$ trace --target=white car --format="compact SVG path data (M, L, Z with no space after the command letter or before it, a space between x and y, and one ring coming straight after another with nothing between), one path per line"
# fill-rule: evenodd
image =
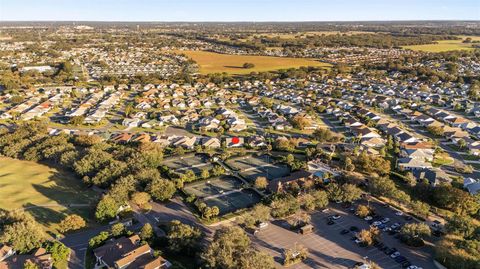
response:
M394 253L389 256L394 259L395 258L399 256L400 256L400 252L396 251L398 252L394 252Z
M394 214L398 216L402 216L404 214L402 213L404 212L398 211Z
M389 222L391 220L389 218L385 218L380 221L384 224Z
M374 226L378 226L382 224L382 222L378 221L376 221L371 224Z
M333 220L337 220L340 219L341 216L339 215L333 215L332 218Z
M266 222L261 222L256 226L260 229L266 229L264 228L268 227L268 223Z
M414 265L410 265L412 266L407 267L407 269L422 269L424 268Z
M364 220L369 221L373 219L371 216L368 216L364 218Z
M359 244L363 242L361 240L357 238L356 240L355 238L355 243Z

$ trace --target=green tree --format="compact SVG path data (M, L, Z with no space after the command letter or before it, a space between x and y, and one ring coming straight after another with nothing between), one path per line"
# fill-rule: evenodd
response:
M71 251L70 249L60 242L56 241L52 241L51 243L50 241L46 248L46 251L51 254L53 261L54 265L57 266L67 261L70 255Z
M173 197L174 194L176 190L175 185L173 182L165 179L160 178L156 178L148 185L147 190L150 194L153 197L158 200L163 201L167 200Z
M243 230L238 227L235 226L231 227L225 227L216 231L213 239L207 248L201 255L202 260L204 261L207 268L224 269L235 269L239 268L258 269L271 269L273 264L273 259L271 256L259 254L259 252L255 250L251 246L250 240Z
M202 235L201 231L197 228L186 224L184 224L177 220L175 220L170 222L167 235L168 243L168 247L171 251L179 253L186 253L192 255L198 249L200 241Z
M126 230L124 225L122 224L124 223L115 223L117 224L113 224L110 229L111 234L115 237L118 237L125 234Z
M98 220L103 221L110 219L113 219L117 214L118 208L119 210L119 206L117 203L114 198L113 198L109 195L105 195L100 201L97 205L95 215Z
M400 231L400 236L401 234L402 241L409 245L418 246L423 244L423 239L426 237L431 235L431 231L427 224L421 223L408 223L404 225Z
M40 267L35 263L30 260L26 260L24 264L23 263L23 268L26 269L40 269Z
M146 223L142 228L139 235L141 239L147 241L152 239L154 234L153 228L150 223Z

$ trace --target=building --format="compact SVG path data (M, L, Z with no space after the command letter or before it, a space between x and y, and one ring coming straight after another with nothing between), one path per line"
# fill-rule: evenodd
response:
M301 186L306 182L312 179L312 173L309 172L304 170L300 170L290 174L289 176L278 178L271 181L269 183L268 189L272 192L274 193L281 192L285 191L291 185L295 183L296 183L300 186Z
M108 242L104 245L93 250L96 260L96 266L104 266L108 268L123 269L134 269L138 268L143 269L165 269L171 267L171 263L160 256L155 258L153 255L153 251L148 244L141 244L140 236L136 235L128 237L122 237Z

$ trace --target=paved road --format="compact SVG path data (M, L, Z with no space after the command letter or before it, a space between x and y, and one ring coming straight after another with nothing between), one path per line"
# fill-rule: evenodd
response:
M88 246L88 242L90 238L96 235L102 231L108 230L110 226L106 224L106 226L99 227L90 229L80 232L68 235L60 241L72 250L72 251L68 265L68 269L83 269L84 267L86 251Z

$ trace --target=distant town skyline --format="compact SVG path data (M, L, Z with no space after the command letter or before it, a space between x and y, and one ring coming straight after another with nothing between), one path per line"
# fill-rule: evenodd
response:
M301 21L376 21L399 20L480 20L480 1L476 0L405 0L399 1L377 0L340 0L334 1L310 0L168 0L84 0L0 0L0 21L166 21Z

